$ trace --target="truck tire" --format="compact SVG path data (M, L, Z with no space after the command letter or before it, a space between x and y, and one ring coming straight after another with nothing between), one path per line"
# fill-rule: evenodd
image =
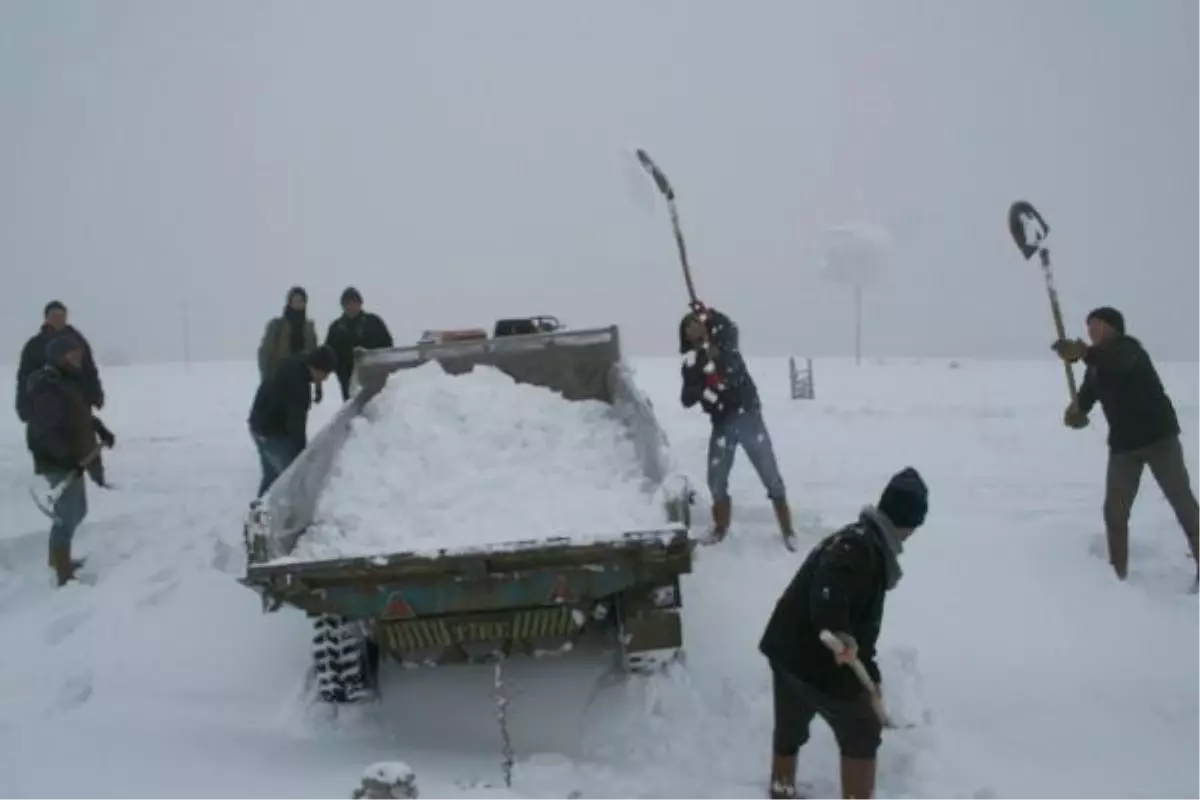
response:
M337 615L319 615L314 619L313 663L317 693L322 701L336 704L362 702L376 694L379 656L378 646L363 633L359 624Z

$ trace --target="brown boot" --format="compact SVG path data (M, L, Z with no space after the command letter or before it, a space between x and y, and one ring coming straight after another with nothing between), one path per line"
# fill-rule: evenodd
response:
M796 547L796 538L793 526L791 512L786 500L773 500L772 503L779 527L785 546L791 551L795 551Z
M731 501L727 499L723 501L714 502L712 509L713 524L709 536L711 542L716 543L722 541L727 535L731 519Z
M64 546L52 546L50 552L51 567L55 570L58 586L62 586L75 578L76 573L82 565L82 561L71 559L70 545Z
M772 800L783 799L790 800L797 797L795 781L796 756L781 756L773 753L772 759L771 776L769 796Z
M50 546L48 549L48 557L47 566L53 569L55 566L54 546ZM70 558L70 563L74 566L76 570L81 569L85 562L85 559L76 559Z
M857 798L861 800L874 797L876 770L876 759L855 759L842 757L840 761L841 771L841 779L843 798Z

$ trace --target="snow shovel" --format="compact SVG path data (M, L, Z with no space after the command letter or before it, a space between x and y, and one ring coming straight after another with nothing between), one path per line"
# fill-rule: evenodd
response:
M40 511L56 523L61 521L55 511L57 503L65 491L73 482L81 477L81 473L77 470L72 470L67 478L52 487L45 479L36 479L34 485L29 487L29 492L33 501ZM86 468L100 453L102 448L98 446L79 464L79 468Z
M896 724L891 720L884 707L881 694L877 686L861 662L856 657L849 664L858 679L868 693L872 708L883 727L894 730L902 730L914 728L915 724ZM834 653L840 655L844 649L844 645L840 639L828 630L823 630L818 634L821 641Z

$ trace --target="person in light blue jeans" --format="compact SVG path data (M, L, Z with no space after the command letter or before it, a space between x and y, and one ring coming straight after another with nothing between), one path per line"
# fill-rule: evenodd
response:
M261 478L257 493L257 497L262 497L278 477L291 463L297 457L298 452L291 441L283 437L268 437L251 432L260 459L261 471Z
M84 344L72 334L63 333L46 345L46 365L29 376L25 400L27 404L26 441L34 460L35 472L56 487L68 482L55 504L55 516L49 536L48 562L55 572L59 587L73 579L83 562L72 557L71 548L75 532L87 514L85 473L94 465L98 468L98 448L102 437L104 446L111 446L115 440L110 431L93 418L82 366L85 355ZM98 428L103 431L103 436L98 438Z
M719 541L726 537L731 520L732 505L728 490L728 478L739 446L745 450L771 501L785 546L795 550L795 536L785 488L762 413L757 389L738 347L738 328L728 316L695 302L692 310L680 323L680 352L683 357L681 403L687 409L698 404L710 417L712 428L708 451L707 480L713 502L711 540Z
M714 421L708 449L707 483L715 503L729 503L728 481L738 447L743 448L765 489L768 497L773 501L786 501L786 488L776 460L771 439L760 409L750 410L740 409L718 421Z
M50 547L52 552L60 548L64 551L70 551L75 533L86 517L88 510L85 478L73 470L48 470L43 474L53 488L66 481L70 481L59 497L54 507L55 518L50 531ZM76 560L72 562L76 569L84 564L82 560Z
M248 420L248 425L259 455L262 474L257 496L262 497L278 477L305 449L307 442L307 419L313 399L311 387L321 385L336 368L336 355L330 346L324 345L310 352L288 356L262 381L255 394Z

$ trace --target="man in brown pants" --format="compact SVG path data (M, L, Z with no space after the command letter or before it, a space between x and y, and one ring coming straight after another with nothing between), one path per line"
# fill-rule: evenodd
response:
M1109 425L1109 453L1104 511L1110 561L1119 579L1126 579L1128 564L1128 522L1144 468L1148 466L1183 528L1193 560L1197 560L1200 512L1184 459L1176 413L1151 360L1138 340L1126 334L1122 313L1108 306L1093 310L1086 318L1090 347L1079 340L1059 340L1052 347L1069 364L1081 360L1088 366L1076 401L1068 406L1063 423L1077 430L1086 426L1091 409L1098 400ZM1197 562L1197 581L1200 585L1200 561Z
M847 664L856 657L877 685L881 674L875 659L877 641L883 625L886 594L896 586L902 575L899 558L910 535L925 522L929 499L928 485L914 468L908 467L892 477L876 505L864 508L857 521L832 534L812 549L776 604L758 647L771 666L774 706L770 798L796 798L796 763L801 748L809 741L811 722L820 715L833 730L840 756L842 795L846 798L874 797L877 753L882 740L882 721L873 709L872 699ZM836 657L819 638L824 629L839 638L846 649Z

